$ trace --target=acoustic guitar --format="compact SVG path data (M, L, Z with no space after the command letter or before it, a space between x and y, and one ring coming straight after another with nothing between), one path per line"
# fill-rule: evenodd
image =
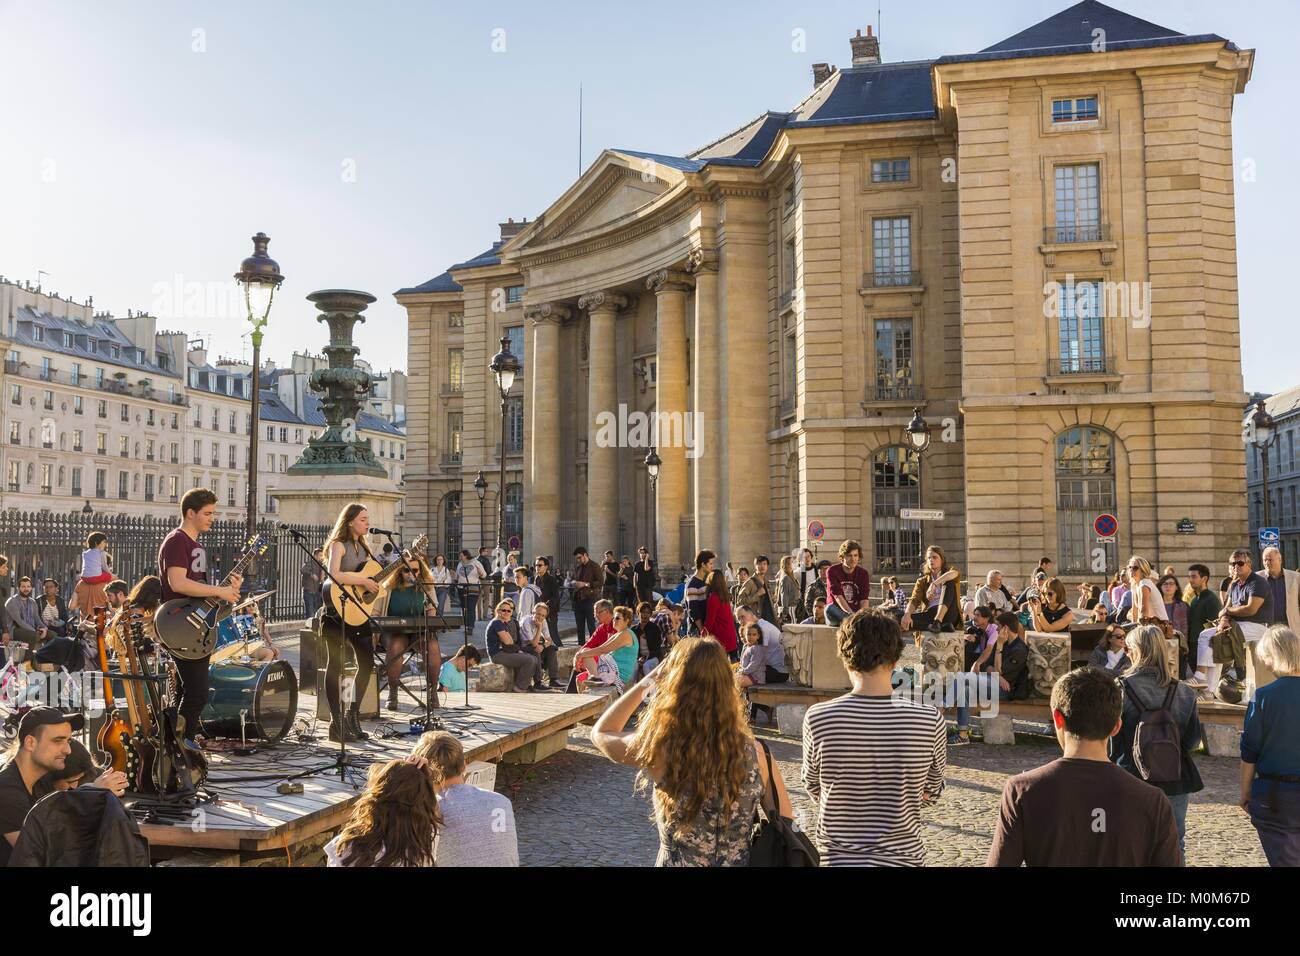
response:
M394 577L409 562L413 563L426 556L428 545L428 536L423 534L416 538L409 548L401 552L401 556L386 567L382 566L372 556L363 567L354 572L370 578L378 584L381 590L369 595L360 585L343 585L350 598L345 602L330 580L325 583L324 594L337 614L348 626L359 626L364 624L382 590L387 588ZM356 604L362 605L359 610Z
M104 675L104 690L106 714L105 721L97 736L96 743L99 753L109 759L112 770L125 772L128 764L128 753L125 741L130 737L131 727L123 717L113 701L112 681L109 672L105 634L107 608L98 605L94 610L95 631L101 671Z

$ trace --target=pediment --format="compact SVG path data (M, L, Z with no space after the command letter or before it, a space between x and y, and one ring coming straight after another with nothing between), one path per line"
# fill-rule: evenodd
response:
M615 222L650 204L680 180L681 173L650 161L606 151L599 160L512 245L517 251L597 230Z

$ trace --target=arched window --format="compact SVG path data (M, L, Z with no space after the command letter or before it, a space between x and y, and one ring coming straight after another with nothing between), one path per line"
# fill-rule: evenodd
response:
M918 570L920 564L921 532L918 522L900 519L901 509L919 507L921 482L919 455L904 446L892 446L877 450L872 459L872 508L874 535L874 559L876 570L885 574Z
M1109 432L1089 426L1070 428L1056 437L1055 449L1056 495L1059 571L1071 573L1093 573L1114 572L1118 567L1118 544L1116 538L1104 543L1097 540L1094 523L1099 514L1114 513L1116 501L1114 455L1114 440ZM1104 567L1096 567L1098 558L1104 559Z
M444 513L443 517L444 539L444 553L448 560L448 564L454 567L461 549L461 492L450 492L444 499Z
M504 534L507 545L512 536L518 536L522 542L523 533L523 500L522 483L509 483L506 487L504 523Z

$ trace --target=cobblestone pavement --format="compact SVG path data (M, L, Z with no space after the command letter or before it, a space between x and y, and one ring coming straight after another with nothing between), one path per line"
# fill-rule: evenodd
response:
M522 865L529 866L648 866L654 863L657 846L648 797L634 792L635 771L609 762L592 747L586 726L571 731L568 749L532 767L499 766L496 788L514 801ZM1018 735L1016 746L987 746L977 743L950 751L946 790L937 805L925 811L922 837L927 849L927 864L938 866L982 866L987 858L1003 785L1008 778L1059 757L1059 749L1050 738ZM1235 806L1239 762L1223 757L1200 757L1197 762L1207 788L1190 799L1186 844L1188 861L1191 866L1266 865L1258 840L1246 814ZM758 734L768 742L800 819L810 826L817 811L799 782L800 743L760 728Z

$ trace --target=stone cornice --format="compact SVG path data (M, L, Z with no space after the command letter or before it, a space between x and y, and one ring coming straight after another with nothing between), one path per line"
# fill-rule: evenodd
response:
M717 271L719 266L719 260L717 250L712 248L697 248L688 253L686 271L692 275L697 276L703 273L713 273Z
M549 324L559 324L569 320L573 311L566 306L555 303L544 303L539 305L530 307L525 310L525 316L534 326Z
M628 309L635 305L636 298L619 293L600 290L581 295L578 300L578 310L590 312L609 311L616 312Z
M736 183L715 183L710 194L714 200L728 197L766 199L770 197L771 187L764 185L744 185Z
M545 243L561 238L568 232L613 191L622 182L629 179L642 179L641 171L625 167L612 167L599 177L582 201L566 211L564 215L546 226L538 235L535 241Z
M651 274L646 281L646 288L657 295L667 293L687 292L693 287L693 278L687 273L673 269L661 269Z

